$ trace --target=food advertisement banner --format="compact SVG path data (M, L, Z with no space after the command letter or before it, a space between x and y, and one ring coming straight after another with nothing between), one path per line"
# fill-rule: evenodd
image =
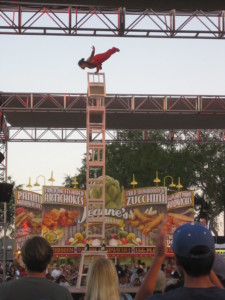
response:
M84 190L61 187L47 186L43 186L43 200L42 223L42 236L48 240L51 245L63 246L68 245L72 246L76 244L81 246L85 246L85 230L84 223L81 222L83 217L85 204L86 204L85 196L85 192Z
M135 245L136 246L151 246L155 244L155 239L157 235L158 226L162 221L166 213L167 203L167 189L164 187L147 187L145 188L130 189L124 191L124 205L128 215L125 225L126 230L129 234L127 238L127 242L129 246Z
M157 228L166 213L167 197L167 189L163 187L134 189L126 190L121 189L118 181L108 176L107 175L105 219L106 223L105 238L105 244L112 247L125 246L131 247L134 246L151 246L155 244L155 238L157 234ZM42 235L54 246L62 247L67 246L82 247L86 244L85 235L86 217L85 194L84 190L71 189L60 187L51 187L43 187L43 218ZM96 247L100 245L101 241L97 239L88 240L90 247ZM91 190L92 197L98 197L100 192L97 188ZM93 226L92 231L97 230Z
M29 191L21 190L17 190L15 197L15 231L16 249L20 249L23 242L29 237L35 235L41 235L42 221L42 195Z
M183 224L194 221L194 192L192 191L182 191L167 196L167 220L165 225L165 229L167 233L167 246L170 246L172 242L173 234L177 227Z
M123 246L114 247L108 246L106 249L108 257L109 256L127 256L127 253L130 257L133 256L154 256L156 249L156 247L152 246L145 247L141 246L137 247ZM57 247L53 246L53 251L55 255L60 256L80 256L81 252L86 248L83 247L69 247L71 246L63 247ZM171 257L173 256L173 252L171 248L172 247L167 247L166 250L166 255L167 257ZM101 247L91 247L92 252L93 251L101 251Z
M164 229L168 232L167 245L169 249L173 233L177 226L186 222L193 221L193 211L194 195L193 191L178 192L167 196L167 187L149 187L124 190L120 186L119 182L111 177L107 176L106 184L105 233L105 243L108 252L112 254L134 253L148 253L154 249L158 228L163 219L167 214L167 220ZM21 237L24 241L24 236L30 234L40 234L40 228L42 224L42 236L48 240L55 250L55 254L65 253L77 255L84 247L86 243L86 203L85 190L53 186L43 186L42 195L26 191L19 191L16 200L16 238L21 246ZM101 245L101 241L97 239L87 241L92 249ZM96 188L90 191L92 199L100 197L100 191ZM29 222L24 222L23 219L27 213ZM35 227L34 222L39 220L39 227ZM97 230L93 226L92 231ZM129 248L129 253L125 250ZM91 211L87 213L91 215Z

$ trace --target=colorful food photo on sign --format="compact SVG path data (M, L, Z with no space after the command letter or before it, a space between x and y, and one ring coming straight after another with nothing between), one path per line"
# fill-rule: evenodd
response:
M163 187L158 187L124 190L120 185L119 181L106 175L107 180L106 183L106 193L105 197L106 201L105 216L105 245L112 247L117 247L121 246L125 247L142 246L150 246L155 245L155 240L157 233L158 227L162 221L166 213L167 197L167 189ZM95 199L101 198L101 189L96 188L90 191ZM89 240L89 246L101 246L101 241L97 239ZM95 227L91 228L92 232L98 231L97 224Z
M195 221L194 220L194 191L181 191L183 192L178 192L167 196L167 218L166 222L164 226L164 229L167 233L167 244L168 248L171 245L174 231L176 230L176 228L183 224L191 222Z
M120 185L119 181L107 175L105 177L105 207L109 209L111 208L116 209L121 209L123 206L123 191L124 191L123 187L120 187ZM100 199L102 196L102 189L97 187L98 188L92 188L90 191L90 197L94 199Z
M62 187L45 186L43 189L43 207L42 220L43 218L42 227L42 235L51 245L60 246L81 244L84 245L84 233L85 229L83 224L81 224L81 219L83 215L85 203L85 191L83 190Z
M128 233L123 230L125 224L124 221L129 217L124 207L124 203L123 199L124 195L124 188L120 186L120 184L118 180L107 175L105 177L105 245L116 246L123 245ZM90 190L90 195L89 195L91 199L102 199L102 187L95 187ZM99 224L93 224L89 229L93 232L97 234L101 232L101 228ZM101 241L97 238L89 240L89 246L101 246ZM90 209L89 215L92 213Z
M159 226L163 220L166 214L167 200L167 189L164 187L145 187L147 188L142 188L126 190L125 193L124 203L128 214L127 231L133 233L132 243L136 246L150 246L155 245L155 241L157 234Z
M33 235L40 235L42 226L42 195L30 191L18 190L15 196L15 237L19 250L24 240Z

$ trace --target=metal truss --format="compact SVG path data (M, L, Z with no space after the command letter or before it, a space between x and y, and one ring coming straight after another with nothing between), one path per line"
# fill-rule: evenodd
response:
M104 7L66 5L54 5L50 4L44 5L32 3L26 4L14 4L9 1L0 4L0 34L27 35L47 35L70 36L130 37L143 38L184 38L188 39L192 38L205 39L225 39L225 16L224 11L217 11L209 12L199 10L193 11L182 12L174 10L170 11L158 12L151 9L130 9L123 7L111 9Z
M105 100L107 113L141 113L145 112L154 113L186 113L190 114L195 113L208 114L212 113L221 114L225 114L225 96L221 95L215 96L181 95L157 95L135 94L107 94ZM87 94L54 94L36 93L32 94L28 93L0 93L0 111L4 113L11 112L49 112L47 113L56 112L72 112L85 113L86 111Z
M112 130L114 131L106 130L106 143L134 143L138 142L149 143L158 143L167 144L172 143L177 144L202 143L200 144L209 143L225 143L225 130L155 130ZM86 129L61 129L39 128L19 128L9 127L9 135L8 142L55 142L78 143L86 143L87 139ZM99 137L96 135L93 140L98 141Z
M153 143L157 142L170 143L224 143L224 129L225 103L225 96L206 96L164 95L140 95L119 94L121 95L108 94L105 98L106 112L107 116L116 118L117 125L121 118L140 116L142 118L149 114L151 119L155 114L160 121L162 117L171 116L173 120L176 116L201 116L207 117L207 128L197 129L177 129L171 128L159 129L159 127L150 130L144 127L145 130L139 129L119 127L115 128L109 127L106 131L106 143L121 142L129 143L132 142L144 142ZM85 126L65 126L65 121L72 115L72 122L81 116L85 119L86 110L87 94L51 94L9 93L0 93L0 110L4 115L2 126L0 132L0 142L63 142L86 143L86 130ZM55 116L56 113L60 113L60 121L56 129L52 121L51 116ZM217 119L222 118L222 123L219 122L217 127L210 128L213 115ZM43 125L43 116L47 116L50 120L47 127ZM28 120L29 126L21 126L21 122ZM34 125L33 122L36 115L39 123ZM98 140L99 137L97 133L94 139Z

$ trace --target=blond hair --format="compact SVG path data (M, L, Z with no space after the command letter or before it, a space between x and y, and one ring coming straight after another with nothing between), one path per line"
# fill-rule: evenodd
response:
M86 294L85 300L104 300L108 299L113 300L120 300L119 284L118 277L114 264L109 260L105 258L97 257L92 263L89 269L87 277L87 281Z

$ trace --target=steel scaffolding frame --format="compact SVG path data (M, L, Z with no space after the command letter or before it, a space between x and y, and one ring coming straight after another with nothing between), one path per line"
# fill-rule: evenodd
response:
M134 116L134 114L153 115L170 115L174 117L178 115L194 115L198 117L203 115L207 117L209 121L209 128L199 129L200 128L190 129L178 128L152 129L145 127L145 130L136 128L106 128L106 143L121 142L129 143L133 141L153 143L159 142L170 143L168 142L181 143L225 143L224 129L210 127L210 119L214 114L218 117L225 115L225 96L175 95L143 95L139 94L135 95L123 94L117 95L109 94L105 96L106 115L114 115L123 114L123 116ZM40 119L40 126L13 126L7 125L7 116L13 114L28 116L34 113L49 114L62 113L63 119L68 117L68 113L79 115L83 115L85 120L87 96L86 94L46 94L36 93L32 94L28 93L0 93L0 111L5 115L0 133L1 142L62 142L85 143L87 138L85 126L65 127L60 126L56 129L50 122L48 127L41 125L42 119ZM97 141L99 137L97 134L94 138ZM156 132L160 133L157 136Z
M132 129L130 130L106 130L105 134L106 136L106 144L115 143L131 143L135 142L154 143L163 143L167 144L172 142L181 144L190 143L225 143L225 129L191 130L136 130ZM70 143L86 143L87 136L86 129L78 129L70 128L72 129L54 128L19 128L9 127L9 135L8 142L50 142L55 143L59 142ZM96 136L96 141L98 141L98 137ZM0 146L2 141L0 140Z
M150 112L153 113L182 113L214 113L225 114L225 95L168 95L146 94L107 94L105 100L106 110L109 114L115 112L132 113ZM0 92L0 111L4 113L11 112L50 112L82 113L86 112L86 107L87 95L83 93L66 94L34 93L4 93Z
M89 5L75 6L77 5L36 4L28 3L18 4L7 1L0 3L0 34L15 35L42 35L75 36L125 37L148 38L214 39L225 39L225 15L224 10L216 11L204 11L200 10L190 11L176 11L175 9L170 11L155 11L150 8L146 9L142 8L138 9L133 9L122 7L109 8L105 7L97 7Z

